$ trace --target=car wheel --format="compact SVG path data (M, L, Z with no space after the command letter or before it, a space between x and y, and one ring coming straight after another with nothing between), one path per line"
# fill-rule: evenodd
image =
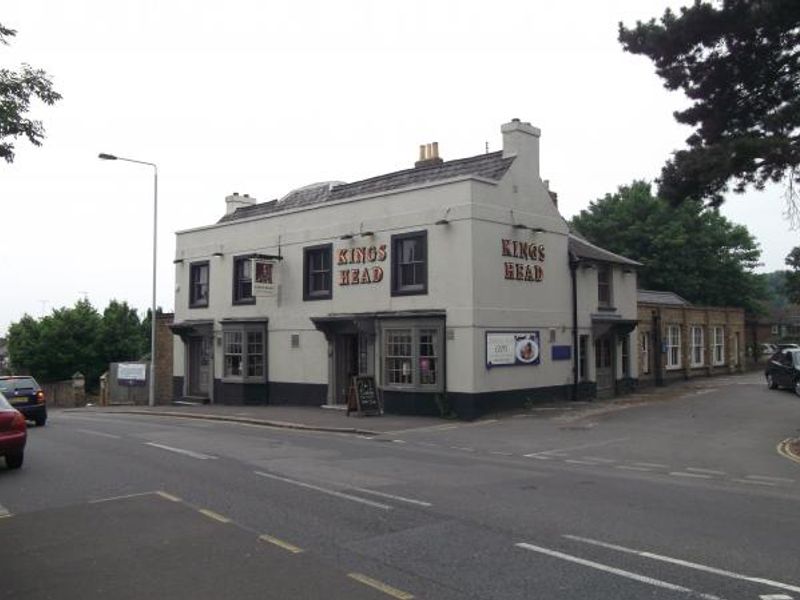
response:
M796 394L796 395L800 396L800 378L799 378L795 380L794 386L794 390Z
M778 387L777 383L775 383L775 382L772 375L771 374L767 374L766 376L768 388L771 389L777 389Z
M37 427L41 427L45 425L47 420L46 416L42 417L36 417L35 420L35 424Z
M21 467L23 463L24 457L24 452L18 452L20 453L8 454L5 458L8 469L17 469Z

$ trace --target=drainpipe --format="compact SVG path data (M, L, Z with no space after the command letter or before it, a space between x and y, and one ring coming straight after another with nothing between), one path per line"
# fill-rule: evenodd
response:
M662 347L660 310L652 310L652 317L653 347L652 357L654 370L655 385L659 387L663 386L662 361Z
M578 258L570 253L569 258L569 265L571 276L572 314L573 360L573 390L572 399L576 402L579 398L579 360L578 325L577 292L577 279L576 275L579 262Z

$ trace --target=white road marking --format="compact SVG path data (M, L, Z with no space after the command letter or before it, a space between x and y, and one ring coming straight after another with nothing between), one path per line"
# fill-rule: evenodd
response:
M551 459L555 458L547 455L531 454L522 455L527 458L531 458L539 460L553 460Z
M202 460L216 459L218 457L188 450L173 447L152 442L146 442L145 445L165 450L183 455Z
M709 479L712 477L709 475L696 473L682 472L670 472L669 475L681 477L694 478L705 479Z
M612 459L602 458L598 457L584 456L583 459L594 462L601 463L610 464L618 461Z
M769 487L777 487L778 484L773 482L756 480L746 479L733 479L734 482L747 484L764 486Z
M661 468L665 469L670 468L670 465L665 464L661 463L639 462L635 462L631 464L633 464L639 466L649 467L654 468Z
M503 456L513 456L513 454L508 452L495 451L491 451L488 453L492 455Z
M393 439L392 442L394 443L405 444L406 442L405 440L397 439Z
M89 500L89 504L101 503L144 496L151 495L156 492L150 491L144 492L134 493L103 498L99 499Z
M667 582L599 563L574 556L557 551L526 543L517 543L515 546L592 568L653 586L684 593L699 597L705 600L722 600L717 596L698 592L689 588Z
M747 479L758 480L776 482L785 482L790 483L794 482L794 479L781 477L774 477L754 475L748 475L744 477Z
M765 595L761 595L759 596L761 600L793 600L791 596L783 594L767 594Z
M11 515L10 511L0 504L0 518L3 518Z
M534 457L538 455L542 455L559 454L575 450L579 450L587 448L603 446L628 440L629 438L625 437L602 441L603 442L590 443L572 447L562 448L558 448L544 451L536 452L524 455L526 457Z
M384 510L392 510L391 506L344 493L303 482L259 471L254 471L255 475L276 480L295 485L330 495L336 497L356 502Z
M647 467L628 465L618 465L613 468L624 470L644 472L651 472L652 470L651 468Z
M564 462L574 464L597 466L599 465L595 462L585 460L575 459L565 459Z
M689 472L701 473L706 474L724 476L728 474L723 471L708 469L702 468L686 467L685 470Z
M91 435L108 438L115 439L121 439L122 436L96 431L85 429L76 429L75 431Z
M426 507L430 507L433 505L431 503L396 495L386 493L368 489L364 488L352 488L355 490L364 493L371 494L382 497L392 499L417 505Z
M451 446L450 446L451 449L455 449L457 450L469 452L473 452L476 451L472 448L467 447Z
M731 578L765 585L789 591L800 592L800 587L793 585L763 578L755 577L721 569L645 551L638 550L579 536L571 535L564 535L565 538L601 547L618 551L673 564L713 574Z

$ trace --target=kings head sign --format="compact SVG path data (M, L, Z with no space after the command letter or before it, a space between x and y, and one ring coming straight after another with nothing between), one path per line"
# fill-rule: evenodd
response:
M506 239L501 239L501 252L503 257L509 259L504 262L504 279L531 282L541 282L544 274L542 264L545 259L545 245L529 242Z

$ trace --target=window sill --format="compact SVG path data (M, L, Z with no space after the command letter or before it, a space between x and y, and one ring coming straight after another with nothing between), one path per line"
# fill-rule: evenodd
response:
M197 303L189 304L188 308L191 309L208 308L210 303L206 302L204 303Z
M611 306L606 306L598 305L598 311L603 312L616 312L618 308Z
M679 365L675 366L667 366L666 365L665 370L670 371L675 371L680 370L683 368Z
M392 297L399 296L427 295L428 291L426 287L422 289L392 289L391 294Z
M324 294L314 295L306 295L303 297L303 301L311 301L328 300L332 300L332 292L328 292Z
M232 301L232 305L236 306L237 305L252 305L256 303L256 301L255 296L251 298L235 300Z
M238 377L223 377L221 380L222 383L241 384L266 384L266 378L252 378Z

